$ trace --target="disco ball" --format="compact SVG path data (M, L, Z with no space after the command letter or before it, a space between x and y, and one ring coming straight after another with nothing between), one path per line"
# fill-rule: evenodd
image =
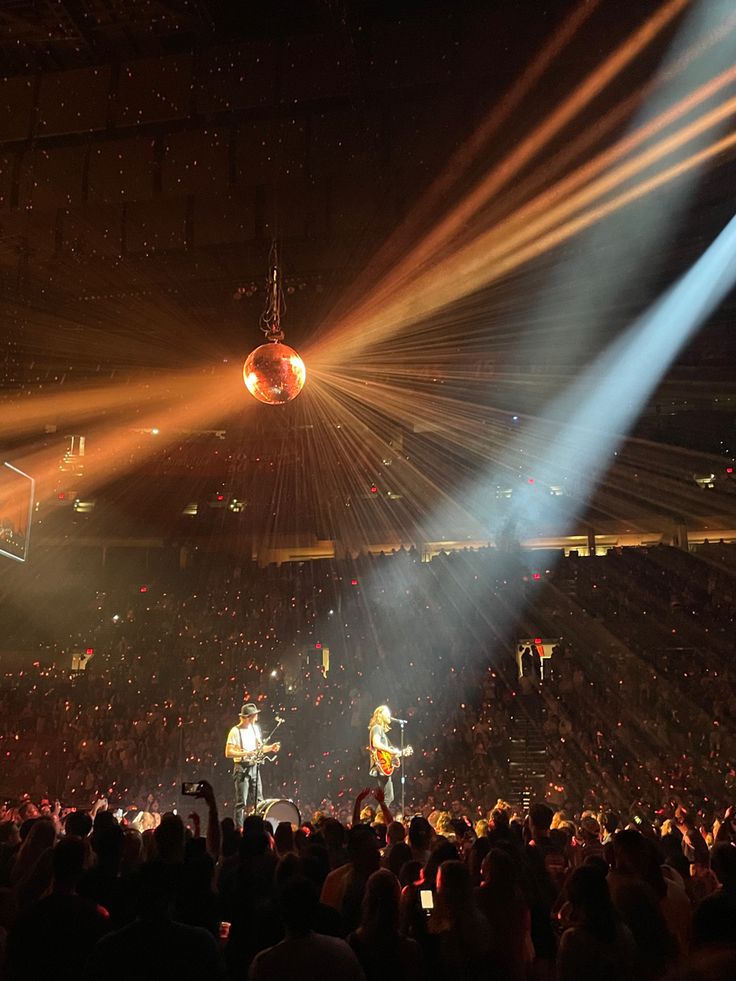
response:
M295 398L301 391L305 382L306 372L304 362L295 350L281 342L268 342L256 348L248 355L243 368L244 383L253 397L266 404L283 404Z

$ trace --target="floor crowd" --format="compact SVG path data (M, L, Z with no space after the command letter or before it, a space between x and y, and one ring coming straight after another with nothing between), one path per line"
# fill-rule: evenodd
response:
M268 569L202 569L135 580L131 575L77 573L51 587L43 572L4 590L0 725L0 957L9 978L127 976L142 965L157 976L245 978L376 977L397 969L411 979L733 977L736 822L734 816L736 677L731 661L735 549L716 543L691 554L670 548L626 549L584 558L486 550L445 554L425 563L413 552ZM270 828L253 816L241 837L231 822L231 780L222 745L242 701L257 700L265 729L279 713L285 719L278 762L263 775L267 796L296 800L302 825ZM407 719L415 753L408 763L405 812L358 796L367 781L366 724L374 705L387 701ZM536 745L545 766L528 807L515 789L510 761L521 734ZM525 659L521 677L516 652L520 640L542 638L551 657ZM181 780L206 780L204 805L182 808Z

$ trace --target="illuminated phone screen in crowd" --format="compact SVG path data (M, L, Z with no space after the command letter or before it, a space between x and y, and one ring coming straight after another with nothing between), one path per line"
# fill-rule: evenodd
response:
M26 561L28 556L34 497L34 479L6 461L0 468L0 555L22 562Z

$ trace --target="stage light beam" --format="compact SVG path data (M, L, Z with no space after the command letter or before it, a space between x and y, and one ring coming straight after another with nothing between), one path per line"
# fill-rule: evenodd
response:
M530 436L548 437L549 420L559 420L558 434L533 461L537 480L545 484L556 484L564 474L575 474L577 499L581 508L589 499L601 475L610 463L614 451L637 419L648 399L679 353L736 284L736 221L734 217L699 259L653 307L639 318L585 370L579 379L547 407L543 428ZM528 493L514 515L518 523L528 529L536 527L543 514L540 498ZM482 511L488 484L476 488L474 512ZM512 460L519 446L517 441L510 448L506 461ZM487 483L497 480L494 473Z

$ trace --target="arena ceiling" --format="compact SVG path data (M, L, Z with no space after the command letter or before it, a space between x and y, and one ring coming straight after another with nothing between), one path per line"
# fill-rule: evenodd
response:
M202 378L238 362L258 340L269 249L274 236L281 242L288 340L298 347L316 345L350 312L347 298L373 267L384 277L412 251L387 253L384 247L453 160L465 177L448 187L413 228L421 239L485 172L509 158L597 69L606 56L666 4L590 3L586 22L536 85L474 154L456 155L526 77L524 72L578 8L571 0L500 2L300 2L225 4L212 0L68 0L62 3L9 1L0 6L0 311L5 326L0 371L0 397L20 405L52 392L83 392L126 384L132 394L118 423L125 434L146 427L138 384L166 387L171 372L191 372ZM436 490L456 496L482 471L484 456L457 432L472 432L485 410L501 414L500 441L517 412L530 417L575 376L597 342L616 335L696 258L732 213L733 149L725 148L702 171L677 225L656 252L626 260L613 234L596 238L586 269L564 279L555 272L574 259L580 242L570 239L423 317L420 329L378 346L375 364L358 384L397 384L403 404L377 401L353 426L350 461L337 476L328 453L314 453L314 405L307 400L276 416L266 409L184 423L174 443L190 448L198 430L224 428L248 458L278 458L279 476L252 469L249 494L267 504L286 491L305 500L298 521L311 522L322 487L331 486L330 510L370 496L374 480L385 492L410 489L419 469L433 476L411 507L391 501L386 521L414 522ZM719 455L733 433L733 308L727 301L680 357L643 414L639 438ZM549 186L555 167L578 141L590 156L627 134L649 84L687 20L685 2L627 69L581 109L573 124L551 137L539 162L521 169L497 200L465 225L469 234L527 190ZM117 422L107 409L81 423L67 422L63 401L52 403L33 433L3 431L6 455L22 451L27 435L37 446L88 426L90 452L104 444L93 427ZM572 346L546 342L570 334L582 296L597 296L596 276L628 262L637 266L634 287L601 293L596 327ZM636 452L625 481L600 504L600 516L633 513L658 491L639 492ZM467 414L454 428L445 426L429 406L441 383L443 396ZM174 468L169 456L135 463L136 488ZM319 422L334 432L356 396L352 388L344 403ZM200 475L198 494L206 501L213 481L233 483L225 471ZM684 456L673 469L689 487L698 464ZM700 509L687 493L669 512ZM534 466L525 461L512 478L526 481ZM698 422L682 426L679 420L697 409ZM320 530L340 524L321 515ZM117 482L120 459L107 475Z

